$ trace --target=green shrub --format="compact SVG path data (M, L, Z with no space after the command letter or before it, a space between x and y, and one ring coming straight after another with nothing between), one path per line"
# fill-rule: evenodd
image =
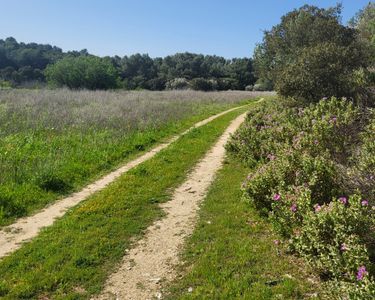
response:
M315 207L315 211L310 211L305 214L302 226L299 233L292 239L292 243L294 250L318 270L321 275L328 278L341 279L354 282L362 279L358 279L358 271L361 266L366 266L368 271L370 264L366 245L370 245L373 241L372 231L375 225L374 218L374 212L365 200L362 200L360 196L351 196L349 199L342 197L327 204Z
M96 57L94 56L79 56L77 57L66 57L58 61L54 64L46 66L45 74L48 82L52 85L61 87L65 86L72 89L84 89L84 88L92 90L103 89L110 89L118 87L118 74L110 59Z
M365 196L371 199L375 199L375 140L374 136L375 128L375 117L373 117L369 124L361 136L362 140L361 146L358 152L353 155L352 160L353 167L350 171L350 177L353 184L354 188L359 188Z
M292 102L269 102L250 112L243 125L232 138L227 146L229 150L254 169L242 185L245 197L262 213L268 216L276 232L287 240L291 250L302 257L317 269L323 280L328 280L326 291L329 299L373 299L369 295L375 295L375 283L370 275L375 273L375 239L373 235L375 224L373 203L375 191L375 125L374 118L363 131L366 117L361 110L348 100L332 97L304 107L293 106ZM366 197L355 196L334 200L343 195L361 194Z
M209 91L214 90L214 86L213 82L207 79L203 78L195 78L190 81L190 87L194 90Z
M243 186L247 195L257 208L270 210L274 201L273 196L277 194L284 196L284 193L288 193L299 187L304 187L309 189L314 200L318 203L325 203L334 196L338 194L338 185L335 180L335 168L333 164L323 156L317 157L313 157L307 154L301 153L294 151L286 151L285 153L259 168L253 174L249 175Z
M189 83L187 79L183 78L176 78L172 80L171 80L166 83L166 89L169 90L184 90L189 88Z

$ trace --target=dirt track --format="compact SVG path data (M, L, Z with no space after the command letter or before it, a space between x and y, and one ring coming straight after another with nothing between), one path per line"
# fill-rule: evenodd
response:
M158 221L148 229L144 238L135 245L124 257L119 269L109 277L102 294L94 299L131 299L135 300L152 299L162 299L162 285L172 280L175 276L175 267L179 264L178 255L185 238L192 233L199 205L204 198L209 187L214 179L216 173L222 165L225 154L224 145L244 120L246 114L242 114L233 121L218 141L198 164L181 186L176 189L170 201L162 205L166 213L166 217Z
M124 173L152 157L175 141L181 136L185 134L190 130L204 125L219 117L241 107L236 107L210 117L197 123L192 127L179 135L173 137L165 143L159 145L135 160L131 161L115 171L110 173L97 181L89 185L79 192L75 193L70 196L60 200L31 216L19 219L18 221L13 224L3 228L0 232L0 258L13 252L22 246L22 243L28 241L37 236L41 228L52 225L57 218L61 217L70 209L94 193L104 189L107 185L111 183Z

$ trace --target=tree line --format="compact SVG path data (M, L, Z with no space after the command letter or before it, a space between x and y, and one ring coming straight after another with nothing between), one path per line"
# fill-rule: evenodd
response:
M0 41L0 82L13 86L29 86L48 83L52 86L59 87L65 86L74 89L84 88L89 89L107 89L122 88L131 90L138 89L158 90L171 89L191 89L208 91L213 90L250 90L254 88L258 90L267 89L266 85L256 84L253 67L253 62L251 58L242 58L226 59L220 56L189 53L179 53L161 58L152 58L146 54L136 54L129 56L100 57L89 54L87 50L64 52L58 47L33 43L18 43L14 38L10 37Z

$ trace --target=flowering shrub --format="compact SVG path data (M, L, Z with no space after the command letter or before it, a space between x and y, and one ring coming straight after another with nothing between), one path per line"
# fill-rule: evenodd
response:
M227 148L255 170L244 181L242 188L247 199L263 213L267 214L274 228L288 243L290 250L302 257L316 269L323 279L328 280L325 299L375 299L375 283L372 278L375 271L375 225L373 203L375 192L375 117L363 132L364 116L361 110L345 99L330 98L306 107L292 107L276 101L267 103L249 113L244 125L232 138ZM353 195L349 198L344 195Z
M309 188L312 197L316 202L321 204L330 199L338 192L338 187L334 177L335 172L334 165L323 156L313 157L307 154L294 151L286 150L283 154L266 164L260 167L252 174L248 176L243 186L247 196L250 200L257 208L270 210L273 202L273 195L277 193L282 195L299 187Z
M344 278L349 281L355 281L362 280L366 275L365 266L369 266L369 259L366 245L371 244L371 230L373 230L375 224L371 207L358 196L353 196L348 199L344 197L323 205L313 211L308 211L305 213L300 231L292 240L292 248L317 269L322 276L337 279Z
M355 181L355 186L361 189L362 193L367 197L374 199L375 197L375 140L374 136L375 132L375 113L373 118L362 135L362 144L357 155L353 157L353 163L354 167L351 171L352 173L352 177Z
M287 120L294 120L292 110L284 107L279 103L275 101L267 101L264 105L257 107L249 112L243 125L234 135L231 140L227 145L227 150L237 155L242 161L251 166L271 160L279 150L290 143L294 134L294 125Z

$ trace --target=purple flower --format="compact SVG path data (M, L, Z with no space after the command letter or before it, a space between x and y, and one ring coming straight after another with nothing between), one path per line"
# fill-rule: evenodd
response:
M345 251L349 249L348 248L346 244L344 243L342 243L340 249L341 251Z
M337 121L337 117L336 116L332 116L330 120L330 123L336 123Z
M368 206L369 202L368 204L368 200L362 200L361 203L362 206Z
M321 210L321 206L318 204L317 204L314 206L315 212L319 212Z
M290 209L292 212L296 212L297 210L297 205L294 203L290 208Z
M279 201L281 199L281 195L280 194L276 194L273 196L273 200L275 201Z
M343 196L344 197L341 197L338 199L341 203L345 205L346 203L347 205L347 198Z
M314 142L315 145L318 145L319 143L319 141L315 139Z
M359 267L357 275L357 280L359 281L363 280L364 276L368 275L367 274L366 267L364 266L360 266L362 267Z

